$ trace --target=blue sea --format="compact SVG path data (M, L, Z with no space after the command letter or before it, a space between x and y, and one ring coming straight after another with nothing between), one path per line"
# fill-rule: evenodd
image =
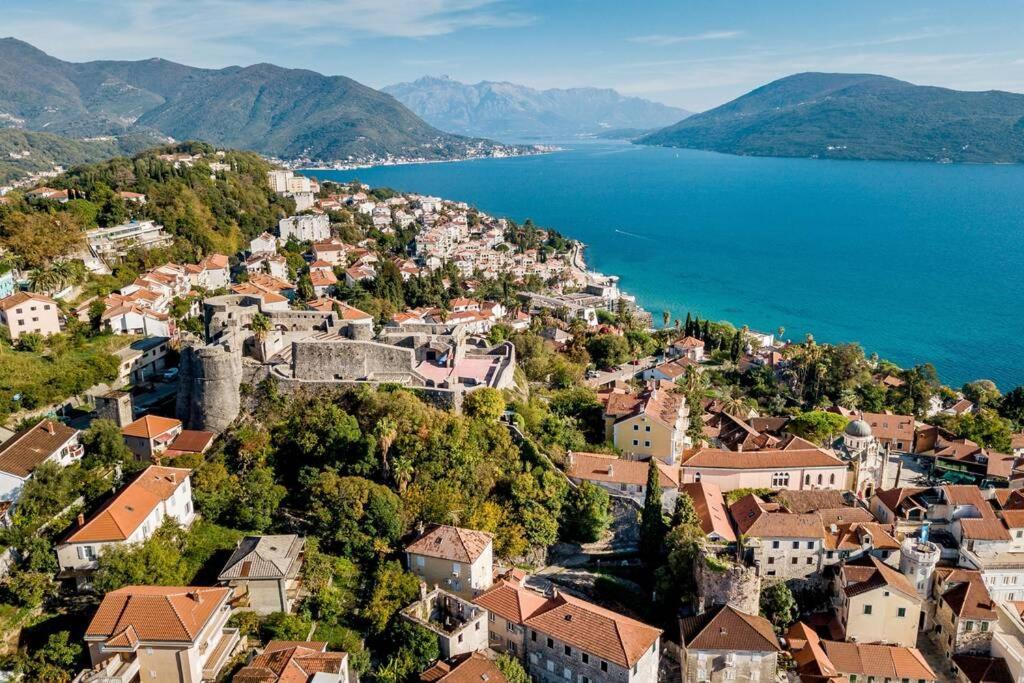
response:
M587 265L603 273L620 275L623 289L635 295L660 325L662 310L669 310L673 319L692 314L767 331L784 327L786 339L802 340L807 332L824 342L859 342L866 350L905 366L931 361L945 383L956 386L977 378L993 379L1005 390L1024 382L1024 166L951 165L741 157L694 151L644 147L618 142L586 142L569 144L565 151L534 157L308 172L323 179L358 179L367 183L468 202L487 212L521 221L528 218L587 244Z

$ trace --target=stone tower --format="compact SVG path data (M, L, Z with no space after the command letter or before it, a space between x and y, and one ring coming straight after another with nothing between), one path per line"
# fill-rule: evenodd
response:
M241 353L232 349L227 344L202 346L187 346L182 348L179 375L179 389L176 401L176 414L188 428L221 432L236 418L240 410L240 386L242 378L242 364Z
M730 553L718 554L712 548L702 548L693 564L699 605L698 611L704 611L716 605L728 605L747 614L758 614L761 588L761 580L756 568L744 566L731 560Z
M936 544L927 540L926 528L922 533L922 538L918 539L908 537L902 542L900 556L900 570L916 588L918 593L927 601L931 590L932 576L940 558L941 550Z

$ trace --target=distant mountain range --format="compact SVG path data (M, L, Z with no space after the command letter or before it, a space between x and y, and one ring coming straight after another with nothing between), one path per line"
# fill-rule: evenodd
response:
M152 131L179 139L199 139L222 146L248 149L287 158L307 157L324 161L387 155L446 159L489 146L493 143L452 135L430 126L391 97L343 76L326 76L307 70L287 69L267 64L213 70L191 67L160 59L74 63L58 60L20 40L0 38L0 125L76 137L119 135L129 132Z
M402 83L385 87L383 91L393 96L430 124L442 129L466 135L510 139L564 138L580 135L593 135L609 129L657 129L690 115L689 111L634 97L626 97L611 89L583 88L539 90L511 83L484 81L474 84L465 84L446 77L424 77L410 83Z
M717 108L693 116L636 140L642 144L692 148L744 155L860 159L946 161L992 163L1001 162L1024 162L1024 95L999 91L969 92L917 85L879 75L855 74L802 73L774 81Z

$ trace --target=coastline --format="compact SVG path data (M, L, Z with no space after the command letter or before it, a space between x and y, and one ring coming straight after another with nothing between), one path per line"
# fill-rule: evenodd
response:
M414 158L410 159L397 158L393 160L325 163L318 165L307 165L301 162L275 160L280 164L287 168L301 172L332 171L346 171L363 169L415 165L453 163L484 160L539 156L565 151L561 147L542 145L533 145L531 151L512 154L494 154L441 159Z

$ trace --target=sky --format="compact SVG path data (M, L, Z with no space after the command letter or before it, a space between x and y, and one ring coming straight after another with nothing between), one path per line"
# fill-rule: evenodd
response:
M998 89L1024 92L1024 3L1020 0L931 0L655 0L265 0L1 0L0 35L22 39L55 56L71 61L160 57L196 66L219 67L263 62L348 76L375 88L428 75L447 75L460 81L501 80L537 87L604 87L697 111L711 108L774 79L803 71L867 72L888 75L916 83L970 90Z

